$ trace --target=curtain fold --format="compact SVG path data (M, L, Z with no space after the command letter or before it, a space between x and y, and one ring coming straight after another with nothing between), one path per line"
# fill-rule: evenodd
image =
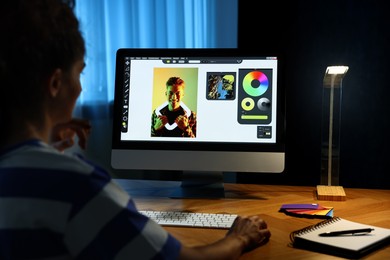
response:
M77 104L76 111L86 110L79 106L92 106L101 105L105 106L113 101L114 95L115 69L115 57L117 49L122 48L237 48L238 12L238 0L76 0L75 12L80 21L81 29L85 39L87 51L86 58L86 67L81 78L83 90Z

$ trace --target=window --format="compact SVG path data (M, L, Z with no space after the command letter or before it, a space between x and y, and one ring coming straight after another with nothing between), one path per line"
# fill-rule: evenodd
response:
M86 67L82 76L83 91L77 105L107 104L113 100L115 75L115 57L117 49L124 48L237 48L238 0L110 0L77 0L75 8L75 12L80 21L81 29L85 39L87 51L86 56Z

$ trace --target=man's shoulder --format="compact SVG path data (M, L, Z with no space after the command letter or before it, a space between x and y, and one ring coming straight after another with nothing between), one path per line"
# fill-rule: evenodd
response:
M37 146L30 146L26 145L18 148L3 155L0 159L0 167L17 168L21 167L28 168L44 169L61 170L69 171L81 173L88 173L92 172L94 167L80 158L80 157L74 154L70 154L62 153L47 145Z

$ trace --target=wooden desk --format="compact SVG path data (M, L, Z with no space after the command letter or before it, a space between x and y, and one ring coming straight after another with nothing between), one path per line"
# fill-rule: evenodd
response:
M289 247L290 240L289 234L293 231L321 221L321 219L309 219L292 217L278 211L282 204L291 203L318 203L324 206L334 206L334 215L350 220L382 227L390 228L390 190L355 189L344 188L347 196L346 201L318 201L314 195L316 187L243 184L225 184L225 199L173 199L168 196L179 184L178 182L156 181L124 180L117 180L134 198L139 210L169 210L217 213L230 213L242 215L259 214L267 223L271 232L271 238L268 244L244 255L240 259L341 259L337 257ZM177 227L164 227L186 245L194 246L212 243L225 235L226 230ZM390 259L390 245L365 257L364 259Z

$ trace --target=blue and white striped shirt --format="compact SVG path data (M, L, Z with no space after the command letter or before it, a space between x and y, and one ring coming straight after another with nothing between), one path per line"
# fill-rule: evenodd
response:
M55 260L72 259L176 259L179 253L181 244L164 229L153 221L138 213L132 198L114 182L106 171L92 164L81 158L61 153L44 143L36 140L31 140L7 150L0 154L0 259L51 259Z

